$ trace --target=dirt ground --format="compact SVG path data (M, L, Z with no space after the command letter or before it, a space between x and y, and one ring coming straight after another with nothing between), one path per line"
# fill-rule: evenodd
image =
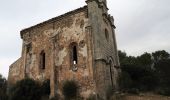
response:
M117 96L115 96L111 99L114 100L170 100L170 97L159 95L154 94L150 93L145 93L144 94L136 95L128 94L124 94Z

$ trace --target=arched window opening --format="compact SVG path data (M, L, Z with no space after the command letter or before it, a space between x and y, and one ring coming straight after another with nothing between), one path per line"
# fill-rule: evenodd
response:
M41 69L45 69L45 64L46 56L44 51L43 50L40 54L40 67Z
M74 42L70 44L70 69L72 69L72 71L77 71L78 70L78 66L77 68L78 64L77 66L78 62L78 54L77 47L77 43Z
M113 78L112 74L113 76L112 67L112 62L111 60L109 64L110 70L110 74L111 84L113 88Z
M108 42L109 40L109 33L107 29L105 29L105 37Z
M26 44L26 53L31 53L32 48L32 44L30 42L27 46Z
M73 58L72 56L73 59L72 60L73 64L77 64L77 47L75 46L73 46L72 51L73 55L72 53Z

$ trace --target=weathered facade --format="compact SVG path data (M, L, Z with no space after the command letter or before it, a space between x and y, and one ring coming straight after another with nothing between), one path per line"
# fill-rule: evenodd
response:
M113 17L108 14L108 10L106 0L86 0L87 6L83 7L54 18L21 31L20 34L23 41L21 58L18 59L15 63L10 66L8 79L10 84L8 85L13 84L17 81L22 79L26 77L32 78L35 80L42 82L43 80L50 79L51 94L50 97L53 97L58 94L62 96L61 90L62 84L65 80L75 80L80 87L80 93L83 97L87 98L91 94L95 94L104 99L106 98L106 93L107 89L112 87L115 91L118 87L117 81L120 71L116 44L114 20Z

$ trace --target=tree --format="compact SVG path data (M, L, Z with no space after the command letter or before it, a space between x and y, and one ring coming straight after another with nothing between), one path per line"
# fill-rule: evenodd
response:
M170 57L170 54L164 50L158 50L160 51L156 51L152 53L152 55L154 59L155 62L159 62L157 61L167 59Z
M155 68L156 70L155 71L158 77L159 87L159 93L161 94L170 96L170 77L169 79L170 75L170 59L163 59L165 60L161 60L155 63Z
M6 92L7 88L7 81L0 73L0 100L7 100L7 96Z
M119 51L120 64L122 69L122 75L121 79L123 79L123 81L121 81L121 87L124 87L124 89L132 89L134 88L140 90L144 90L148 91L149 90L153 90L157 89L161 90L160 94L169 95L170 95L170 88L169 83L170 85L170 78L169 80L170 74L170 54L164 50L160 50L152 53L151 54L146 52L141 55L136 57L134 56L127 56L126 52Z
M121 50L118 50L118 53L120 62L121 62L127 57L126 52L122 52Z
M136 63L136 59L137 61L136 57L132 56L127 56L126 52L123 52L119 50L118 52L120 64L121 66L128 65L135 65Z
M153 63L152 59L152 55L151 54L146 52L141 55L136 57L134 56L126 56L128 55L124 52L119 51L120 61L121 66L122 70L122 79L127 80L125 81L120 81L122 82L121 84L123 88L127 90L136 89L143 91L153 90L157 85L157 76L156 76L154 71L151 68L152 63Z
M153 61L152 62L152 57L150 53L145 52L145 53L140 56L137 57L139 64L139 65L146 66L151 66L151 65Z
M127 71L122 70L122 73L120 77L120 87L122 91L125 91L132 87L132 81L131 77Z

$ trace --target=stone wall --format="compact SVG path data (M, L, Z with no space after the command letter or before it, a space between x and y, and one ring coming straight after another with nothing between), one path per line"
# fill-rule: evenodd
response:
M55 96L57 94L55 93L62 95L61 92L62 85L64 81L69 80L75 80L78 84L80 88L80 92L82 96L89 97L87 96L95 91L95 83L93 78L92 59L92 53L91 32L91 28L90 28L87 16L87 6L84 7L57 17L36 25L21 31L21 37L23 40L22 57L23 61L22 61L24 69L18 69L21 70L25 73L25 77L33 78L34 80L43 81L47 79L51 79L51 96ZM76 45L77 53L77 64L73 65L71 54L72 54L72 47ZM45 69L40 69L41 63L40 65L41 54L42 50L45 54ZM77 70L73 71L73 67L76 67Z
M101 98L106 99L106 96L107 88L110 86L116 91L118 87L118 83L117 83L120 67L119 69L119 64L117 50L116 40L115 33L114 29L115 29L113 16L112 18L107 12L108 10L107 5L105 1L101 0L87 0L89 20L90 23L89 23L92 28L92 37L94 53L93 54L94 60L93 67L94 73L97 89L98 90L96 90Z
M96 0L87 0L87 6L83 7L46 21L21 31L21 38L23 39L22 56L18 61L11 65L9 75L9 79L11 84L21 79L28 77L41 82L47 79L50 79L51 97L59 94L62 98L62 91L61 93L63 83L67 80L75 80L80 87L79 91L82 96L86 98L91 94L97 94L104 99L106 98L106 91L109 86L116 90L118 86L117 81L119 73L118 68L119 64L117 52L117 48L114 29L115 29L114 20L107 12L106 0L103 2Z
M91 46L89 41L91 37L89 35L91 34L88 32L88 28L87 7L84 11L76 14L73 14L65 19L65 20L69 20L72 24L68 27L67 26L61 27L55 26L55 30L58 31L62 31L53 37L54 39L54 46L55 44L54 51L54 55L58 55L54 57L55 61L54 70L56 70L54 77L55 77L55 84L58 89L57 93L61 95L61 91L62 85L65 80L76 80L79 85L80 89L80 93L85 96L93 92L94 86L93 76L92 71L92 59L90 59L92 55L91 52ZM71 60L72 47L74 44L77 48L77 58L78 60L76 65L77 69L76 71L73 71L73 67L74 67L73 63ZM58 22L57 21L55 25L57 25Z
M8 82L9 87L10 86L14 84L18 81L24 78L24 74L23 70L24 72L22 61L23 61L22 57L20 58L11 65L10 65L9 69Z

